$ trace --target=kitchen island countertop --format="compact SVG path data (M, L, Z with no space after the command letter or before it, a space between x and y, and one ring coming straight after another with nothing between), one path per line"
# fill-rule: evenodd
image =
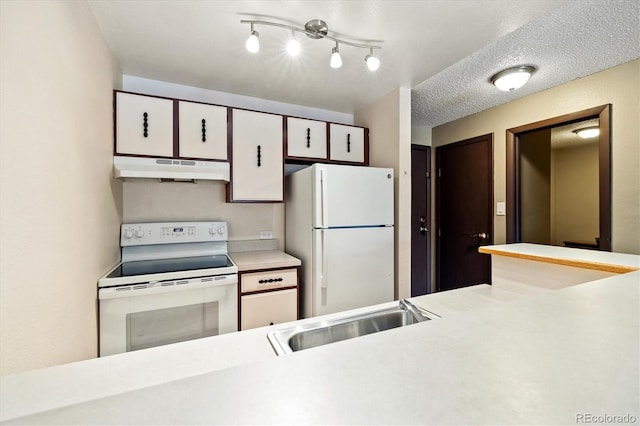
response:
M34 377L63 366L1 378L3 419L12 424L284 424L372 424L575 424L586 415L630 416L639 419L639 318L640 272L636 271L555 291L521 295L488 286L479 286L412 299L443 318L277 357L263 345L261 355L240 365L236 364L215 371L179 372L162 382L149 378L146 386L79 401L71 401L38 413L36 400L26 401L21 418L8 412L4 403L15 402L20 390L25 398L47 395L28 382L21 390L19 377L30 374ZM212 338L220 342L252 332L263 341L266 328ZM166 351L174 350L174 360L180 364L179 348L188 348L188 342L164 347ZM99 370L110 368L104 363Z

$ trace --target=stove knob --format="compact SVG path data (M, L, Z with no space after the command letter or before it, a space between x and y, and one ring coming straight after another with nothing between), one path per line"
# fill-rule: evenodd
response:
M136 230L135 234L136 238L142 238L144 235L144 231L140 229Z
M225 227L223 226L218 226L217 231L219 235L223 235L225 231Z
M133 231L130 229L125 229L124 233L124 237L125 239L129 239L133 237Z
M215 235L216 230L215 230L214 226L211 226L209 229L210 236L211 235Z

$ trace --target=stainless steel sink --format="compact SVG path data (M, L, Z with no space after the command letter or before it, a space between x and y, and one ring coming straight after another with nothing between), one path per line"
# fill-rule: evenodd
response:
M402 298L396 306L357 315L351 315L330 320L323 320L268 333L267 337L275 351L279 355L290 353L365 335L430 320L438 316L414 305Z

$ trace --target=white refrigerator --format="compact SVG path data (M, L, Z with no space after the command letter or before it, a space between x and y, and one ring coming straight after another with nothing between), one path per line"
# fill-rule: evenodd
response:
M302 317L307 318L390 301L394 301L394 169L356 166L315 164L291 174L286 179L285 228L286 251L302 260L300 279Z

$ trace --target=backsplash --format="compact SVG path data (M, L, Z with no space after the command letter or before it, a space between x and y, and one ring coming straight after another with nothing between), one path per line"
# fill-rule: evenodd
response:
M201 181L195 184L175 182L167 183L140 180L123 182L123 223L178 221L200 221L219 220L228 222L230 241L249 240L260 239L260 231L272 231L273 239L278 241L278 248L284 249L284 203L226 203L226 185L222 182Z

